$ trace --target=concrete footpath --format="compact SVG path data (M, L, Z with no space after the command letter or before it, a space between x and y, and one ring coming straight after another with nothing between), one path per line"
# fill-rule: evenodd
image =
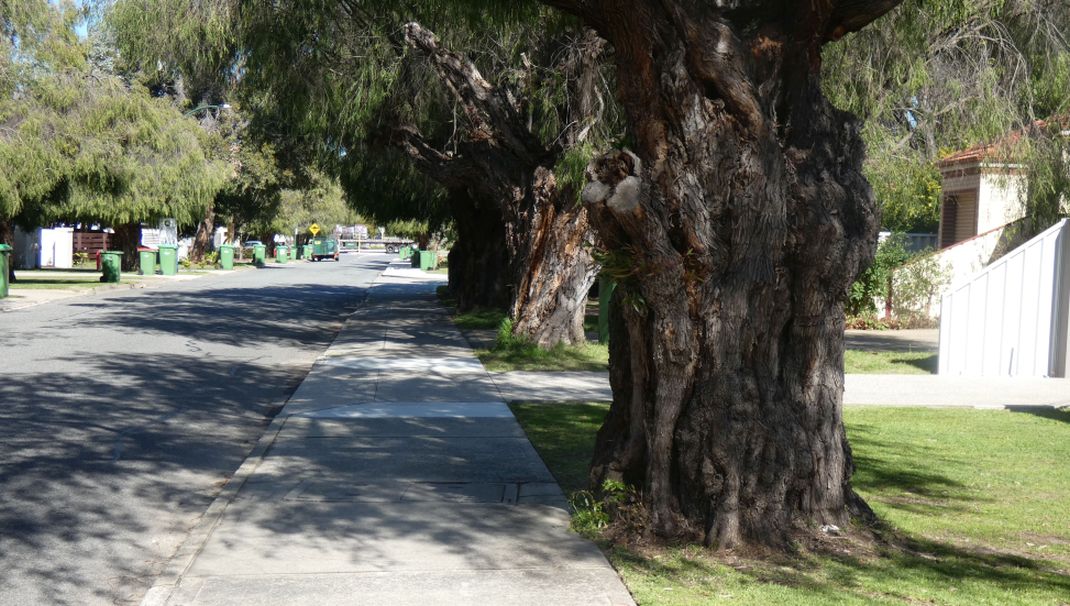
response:
M848 374L845 378L844 405L859 405L1000 408L1027 407L1070 407L1070 379L944 376L936 375L888 375ZM561 401L611 401L608 372L514 372L491 373L504 401L556 402Z
M143 604L426 605L430 604L629 605L634 603L621 581L596 546L569 531L566 499L505 404L495 384L434 298L434 288L442 282L390 271L382 276L275 420L265 436L144 599Z

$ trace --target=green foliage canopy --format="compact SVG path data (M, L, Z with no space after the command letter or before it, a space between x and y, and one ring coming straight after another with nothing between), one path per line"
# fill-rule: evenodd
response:
M40 6L28 29L18 23L11 26L14 41L2 58L6 89L13 92L0 100L0 217L32 225L55 221L115 224L152 221L164 216L174 216L182 222L191 223L220 188L225 177L225 166L206 157L205 139L193 120L187 119L168 100L153 98L143 86L129 84L107 69L107 63L91 56L92 40L80 40L74 31L80 13L70 4Z
M344 225L364 222L363 218L356 214L347 204L343 191L336 179L319 172L311 172L300 188L288 188L280 190L278 206L274 212L248 224L243 228L246 232L255 234L276 233L292 235L296 232L305 233L310 225L317 223L328 233L336 225Z
M939 176L934 163L953 151L996 140L1037 120L1070 112L1070 3L1060 0L907 0L899 8L867 27L824 50L823 77L826 93L835 104L855 113L867 121L863 135L869 149L865 169L884 210L884 227L893 231L932 231L939 221ZM1017 148L1006 150L1021 163L1029 150Z

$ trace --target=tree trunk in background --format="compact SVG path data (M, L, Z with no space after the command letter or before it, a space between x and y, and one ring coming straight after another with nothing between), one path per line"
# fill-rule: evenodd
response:
M6 244L12 247L12 252L8 257L8 278L9 284L17 282L14 266L15 262L14 255L15 237L13 224L9 221L5 220L0 220L0 243Z
M236 234L236 222L232 214L227 221L227 226L226 237L227 243L233 244L235 242ZM243 247L238 247L235 251L238 258L243 258Z
M557 187L553 173L542 167L536 170L532 193L533 205L511 206L509 210L517 210L506 224L507 240L513 268L514 284L511 313L514 334L521 336L543 347L551 347L559 343L578 344L585 342L584 323L588 293L596 280L599 269L590 252L591 232L586 209L576 202L574 192Z
M714 3L587 0L548 2L579 14L614 45L622 105L635 143L634 152L612 153L592 163L583 197L615 270L630 269L617 288L618 308L610 341L614 401L597 441L591 480L620 479L640 488L646 529L662 537L701 541L724 549L743 544L783 546L827 523L845 529L851 515L869 512L851 488L852 460L842 421L844 302L848 286L873 257L878 225L877 206L861 171L864 152L856 119L831 107L820 90L820 48L830 38L861 27L899 1L806 3L756 2L737 10L718 8Z
M215 220L214 207L210 204L207 208L204 217L198 225L194 240L189 253L190 261L196 263L202 263L208 250L212 243L215 224Z
M114 234L110 242L109 250L117 250L122 252L121 263L122 270L127 271L133 271L138 269L139 265L139 257L137 249L140 243L141 227L139 222L123 224L113 226Z
M490 85L468 59L441 47L433 33L412 22L405 27L406 41L428 57L444 86L465 113L468 135L452 154L435 150L411 127L397 128L394 140L426 174L454 192L465 192L451 200L460 238L450 260L450 284L463 309L484 305L507 308L513 320L513 335L546 347L584 342L583 324L587 294L599 270L586 246L591 238L586 209L576 202L575 191L559 187L551 169L565 149L547 150L527 126L527 119L508 91ZM596 56L601 49L600 43L590 50Z
M509 260L505 242L505 231L497 205L490 208L481 207L464 192L451 192L449 203L459 237L449 253L449 288L458 305L459 311L468 311L478 308L506 309L511 301L507 277Z

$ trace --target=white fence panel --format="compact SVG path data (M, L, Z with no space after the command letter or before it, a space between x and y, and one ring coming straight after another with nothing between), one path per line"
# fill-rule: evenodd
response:
M1006 376L1066 376L1070 327L1070 220L1063 220L964 282L948 289L941 302L939 373L955 375Z

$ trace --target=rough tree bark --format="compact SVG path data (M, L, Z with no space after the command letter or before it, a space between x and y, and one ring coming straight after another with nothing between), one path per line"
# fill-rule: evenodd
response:
M190 249L189 256L191 261L197 263L202 263L211 244L214 233L215 219L214 206L210 203L205 212L205 216L198 224L193 243Z
M879 211L861 171L863 152L857 119L832 107L822 95L819 80L822 44L877 19L899 0L783 3L778 1L724 2L617 0L545 0L581 17L613 45L622 104L634 143L633 151L614 152L591 163L583 198L615 272L631 270L617 289L618 310L610 343L614 402L599 436L591 473L594 484L619 478L641 489L645 528L659 536L700 541L723 549L746 544L779 546L822 525L845 526L851 515L869 511L851 489L852 458L842 422L844 299L849 284L873 258Z
M442 47L432 32L413 22L405 26L405 41L428 58L445 87L464 112L467 128L455 152L442 152L430 146L413 127L396 128L394 141L429 175L451 190L465 192L453 202L459 236L456 266L451 255L451 286L458 286L462 308L506 304L514 321L514 334L544 346L584 342L583 317L587 295L599 270L587 247L592 237L585 207L576 202L576 191L558 185L552 167L570 145L581 143L588 127L588 117L577 118L576 125L555 147L547 148L531 131L519 104L506 89L491 86L469 60ZM601 40L590 45L580 59L593 65L601 49ZM482 272L505 270L491 277ZM469 207L462 208L466 196Z

